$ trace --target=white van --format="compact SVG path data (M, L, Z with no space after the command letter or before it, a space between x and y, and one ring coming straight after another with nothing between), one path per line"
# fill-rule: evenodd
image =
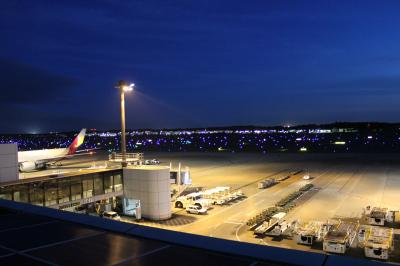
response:
M116 212L112 211L107 211L109 212L104 212L102 215L103 218L109 219L116 220L120 221L121 219L121 218Z
M186 211L187 213L198 214L205 214L207 213L207 209L199 207L200 206L195 205L191 205L186 207Z

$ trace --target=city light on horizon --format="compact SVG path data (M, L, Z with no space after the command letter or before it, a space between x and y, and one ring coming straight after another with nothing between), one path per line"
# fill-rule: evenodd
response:
M116 112L108 100L112 98L112 92L105 89L114 84L117 77L126 77L146 87L146 96L163 104L148 108L154 112L150 120L147 116L134 116L141 106L127 109L127 117L135 121L135 128L182 127L196 127L214 125L262 125L324 123L336 121L370 121L397 122L399 115L396 72L397 36L387 30L400 25L396 11L400 5L395 1L382 6L367 0L362 7L353 2L312 4L306 2L293 5L288 3L260 2L249 5L222 1L218 8L205 2L193 2L184 7L178 4L173 8L164 2L151 0L145 3L100 3L94 12L88 7L65 1L59 1L54 5L46 5L40 1L29 4L24 1L4 6L0 12L4 29L0 52L1 72L0 82L8 94L1 97L0 111L8 114L0 125L0 133L25 131L23 124L40 123L42 131L68 131L81 127L112 128L116 126L114 119ZM74 44L73 48L65 46L65 40L74 40L85 45ZM118 9L127 12L120 16L108 11ZM75 9L85 16L69 16ZM218 15L221 11L227 17L222 21ZM142 23L138 23L125 17L134 17ZM103 31L98 30L95 21L100 23ZM363 36L363 29L368 29L369 34ZM156 4L158 12L150 12ZM47 117L50 109L53 117ZM77 105L78 100L86 104Z

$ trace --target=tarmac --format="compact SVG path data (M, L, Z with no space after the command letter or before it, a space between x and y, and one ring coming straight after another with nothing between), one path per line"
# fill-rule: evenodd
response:
M229 186L233 190L240 189L247 197L224 206L216 206L203 216L191 214L187 214L184 210L172 208L173 216L170 220L160 222L142 221L141 224L173 230L239 241L312 251L322 252L322 248L316 246L312 247L297 245L292 239L267 237L261 238L256 238L246 225L246 221L264 209L274 205L277 201L308 183L312 183L314 187L285 218L289 221L298 220L304 222L314 220L324 221L328 219L359 219L364 207L368 205L374 206L387 207L391 210L400 210L400 156L396 154L314 154L303 153L293 154L280 153L272 154L238 153L158 153L150 152L144 154L145 159L159 158L161 165L171 165L176 170L180 161L183 169L188 165L192 181L192 186L204 188L210 188L218 186ZM47 175L57 173L78 171L83 169L100 167L119 167L107 162L107 155L101 152L91 156L75 157L44 171L33 173L21 174L23 178L28 178L38 175ZM299 170L303 172L269 188L263 189L257 189L257 182L270 177L278 177ZM362 252L358 250L350 252L355 256L362 256ZM312 179L306 180L302 179L305 173L310 175ZM124 217L125 221L134 222L130 218ZM396 255L393 261L400 262Z

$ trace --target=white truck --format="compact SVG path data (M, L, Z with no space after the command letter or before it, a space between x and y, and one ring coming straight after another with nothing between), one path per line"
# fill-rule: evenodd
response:
M176 208L185 208L190 205L195 205L201 208L205 208L207 209L211 206L212 202L212 201L208 199L204 199L201 192L195 192L182 196L178 197L175 202L175 204L174 204Z

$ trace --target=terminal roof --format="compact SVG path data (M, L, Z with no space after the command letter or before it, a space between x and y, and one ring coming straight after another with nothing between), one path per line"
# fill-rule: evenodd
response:
M68 177L72 177L90 174L108 172L112 171L121 170L121 168L112 168L90 169L84 169L83 167L83 169L75 171L66 172L66 173L57 174L57 173L40 176L28 178L20 179L14 181L4 182L0 183L0 187L5 186L21 184L44 181L55 179L60 179Z

